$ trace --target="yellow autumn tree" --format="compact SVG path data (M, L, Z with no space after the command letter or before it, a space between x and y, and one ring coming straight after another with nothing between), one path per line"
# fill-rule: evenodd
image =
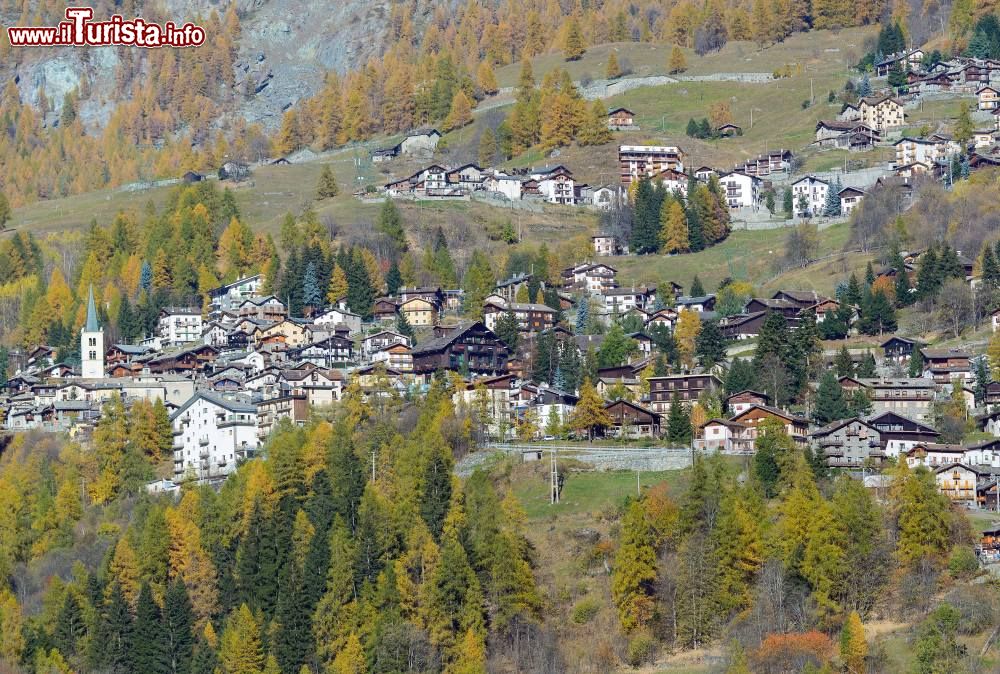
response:
M688 68L686 58L680 47L675 44L671 50L668 62L668 72L671 74L677 74L686 70Z
M494 71L492 66L488 60L484 60L479 66L477 70L477 81L480 88L486 95L495 95L499 89Z
M261 674L265 665L265 660L259 624L245 603L233 612L221 637L219 657L225 674Z
M118 582L127 601L134 607L139 594L140 584L138 562L134 551L126 537L121 537L118 542L109 569L112 577Z
M460 89L453 96L449 113L444 123L445 129L449 131L460 128L472 122L472 103L464 90Z
M51 312L51 316L63 321L67 320L71 315L73 308L73 294L60 268L56 266L51 273L45 297L49 308Z
M359 638L356 633L352 632L348 638L344 648L338 653L333 663L332 670L333 674L367 674L367 669L366 658Z
M327 299L331 304L335 304L339 300L346 297L348 289L348 283L345 272L339 265L335 265L332 273L327 295Z
M663 252L668 253L682 253L690 250L687 221L683 206L675 199L670 198L664 201L660 214L661 224L660 238Z
M689 368L693 366L697 337L701 330L701 321L697 312L687 310L679 312L675 334L679 356L682 363Z

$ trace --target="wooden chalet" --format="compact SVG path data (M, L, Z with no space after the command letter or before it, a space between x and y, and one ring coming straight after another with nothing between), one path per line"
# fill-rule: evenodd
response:
M412 350L414 372L418 374L430 374L439 370L467 371L479 374L499 374L505 372L508 353L507 346L479 321L457 326L437 326L434 332L435 337L420 344Z
M880 441L887 457L896 457L920 443L933 443L940 437L940 433L933 428L896 412L887 411L867 419L866 423L877 430L880 435Z
M661 415L630 401L619 399L606 404L605 409L613 420L610 429L615 437L653 437L660 434Z
M747 427L749 439L755 440L757 435L756 429L766 420L773 419L781 423L790 437L797 445L802 446L806 445L809 425L808 420L780 409L760 404L752 404L742 413L732 416L731 421L742 424Z

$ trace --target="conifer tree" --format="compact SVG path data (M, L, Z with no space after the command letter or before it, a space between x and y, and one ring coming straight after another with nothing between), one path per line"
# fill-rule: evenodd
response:
M348 290L348 283L347 278L342 267L335 264L330 278L330 282L326 296L327 301L331 304L335 304L339 301L346 298Z
M519 324L516 316L513 311L508 310L502 313L496 322L494 331L499 339L513 352L517 347L520 336Z
M615 53L616 52L610 51L606 66L605 75L606 79L616 79L622 76L622 72Z
M449 131L457 129L467 125L472 122L472 103L465 91L459 88L455 93L452 99L450 109L444 123L445 129Z
M73 591L67 590L56 620L55 628L52 637L54 645L67 657L72 656L76 653L77 642L86 632L86 626L80 605Z
M827 370L821 378L817 389L816 404L813 414L814 421L821 426L848 416L848 408L844 398L843 389L831 370Z
M670 253L680 253L687 252L689 247L687 219L682 205L675 199L665 199L661 211L661 225L660 237L663 252Z
M452 498L451 463L451 456L445 454L440 450L433 451L427 463L423 478L423 492L420 507L421 516L429 530L436 540L440 538Z
M238 609L234 610L220 639L219 657L225 672L245 674L261 674L265 664L265 659L259 625L247 605L243 603Z
M376 224L376 230L387 236L396 246L399 251L404 252L408 249L408 244L404 228L402 217L394 201L388 198L383 201Z
M840 349L835 359L834 366L838 377L850 377L854 376L854 365L853 360L845 344Z
M676 44L672 46L668 61L668 72L671 74L677 74L683 72L688 68L686 58L682 50Z
M581 146L600 145L610 142L613 136L608 124L608 115L607 108L600 99L593 101L588 111L584 115L583 122L577 134L577 140Z
M401 287L403 286L403 280L398 263L394 260L385 276L386 290L387 294L391 296L396 295ZM346 277L343 282L346 284Z
M726 341L717 320L711 320L703 323L695 341L695 352L702 367L709 368L726 360Z
M689 292L689 295L693 297L701 297L705 295L705 290L697 274L693 277Z
M9 222L12 216L12 211L6 196L1 190L0 193L0 231L6 227L6 223Z
M590 382L589 378L585 378L580 388L580 395L576 406L570 416L569 426L577 431L587 431L588 439L593 440L595 430L610 427L612 422L610 415L605 408L604 404L596 390Z
M851 611L841 631L839 645L840 658L849 674L862 674L866 671L865 664L868 648L861 619L856 611Z
M668 412L667 429L667 439L675 446L684 446L689 445L693 436L690 417L688 412L675 390L672 397Z
M171 670L166 633L163 628L160 610L153 597L148 583L143 583L137 603L132 649L134 661L137 671L148 672L152 674L168 674Z
M100 657L103 664L117 671L135 671L132 653L133 637L133 623L129 606L121 587L118 583L114 581L103 618L100 637L100 641L104 644Z
M581 335L586 333L589 320L589 296L583 295L577 299L576 306L577 312L576 314L575 329L576 334Z
M924 369L923 355L921 350L919 347L915 347L909 358L908 365L908 376L915 378L922 377Z
M163 630L166 641L166 650L169 667L168 671L172 674L184 674L190 671L193 654L193 613L186 587L181 579L176 579L168 587L164 597L163 618Z
M492 166L495 160L497 152L497 144L496 135L492 128L487 127L481 134L480 137L477 156L480 167L488 167Z
M619 548L615 556L611 582L612 598L617 608L619 621L623 629L629 632L643 627L653 618L655 605L654 591L657 578L656 563L656 554L651 544L652 538L641 501L631 501L622 520L622 528Z
M339 188L332 170L329 164L323 166L317 187L317 198L321 200L331 198L337 196L339 192Z
M585 44L579 22L575 16L571 16L566 24L563 52L566 61L575 61L580 59L586 51Z

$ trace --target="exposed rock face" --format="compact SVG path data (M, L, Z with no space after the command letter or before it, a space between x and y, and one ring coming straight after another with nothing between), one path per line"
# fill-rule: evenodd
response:
M238 96L239 106L235 112L272 130L279 124L283 111L301 99L315 93L321 85L326 69L342 73L385 51L392 0L236 0L243 30L235 69L237 90L248 97ZM119 60L117 48L53 48L26 50L19 55L20 63L16 66L0 63L0 81L16 76L23 99L35 104L41 89L58 114L65 93L77 87L85 77L92 92L114 92L82 101L79 112L84 122L90 125L100 125L106 122L117 95L114 80L115 67ZM180 23L217 11L221 16L229 4L215 0L155 0L167 16ZM419 33L436 5L455 5L456 0L419 0L416 15L411 17ZM18 18L0 15L0 24L15 24ZM140 10L152 2L139 0Z

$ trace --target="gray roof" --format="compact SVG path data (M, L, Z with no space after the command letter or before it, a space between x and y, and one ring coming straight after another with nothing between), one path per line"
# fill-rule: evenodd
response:
M256 413L257 409L255 405L242 400L229 399L205 390L199 390L170 416L172 420L178 417L200 398L227 410L236 413Z
M97 332L101 330L97 320L97 315L92 284L89 288L87 315L85 328L87 332Z

